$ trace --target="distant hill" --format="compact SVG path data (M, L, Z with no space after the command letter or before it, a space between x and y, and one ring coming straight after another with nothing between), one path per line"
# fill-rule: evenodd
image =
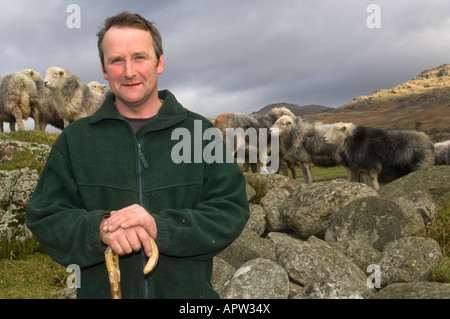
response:
M318 105L308 105L300 106L295 104L287 103L274 103L276 104L271 104L264 107L258 111L251 114L249 115L262 115L270 112L273 108L280 107L286 107L290 110L297 116L303 116L308 114L312 114L328 112L335 109L330 107Z
M413 79L393 87L377 91L369 95L357 97L352 101L338 108L325 113L305 115L305 118L326 123L345 122L351 122L361 125L373 126L388 129L421 130L432 136L436 140L450 139L450 65L446 64L436 68L424 71Z

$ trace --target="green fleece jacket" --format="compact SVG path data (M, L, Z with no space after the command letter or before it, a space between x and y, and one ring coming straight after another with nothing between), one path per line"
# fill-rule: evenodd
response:
M249 209L245 188L245 178L235 162L229 164L225 161L227 149L222 140L208 139L197 136L213 126L210 121L182 107L169 91L160 91L159 98L165 101L158 114L134 134L131 127L118 112L114 104L115 96L109 95L102 106L94 115L78 120L63 130L55 143L26 212L26 223L48 254L56 261L65 266L76 263L81 269L81 284L77 291L77 298L110 298L110 288L104 260L105 245L99 240L99 227L102 217L112 211L134 204L140 204L155 218L158 232L157 244L160 252L159 265L148 275L144 276L142 271L147 259L142 251L125 256L120 258L121 280L123 298L218 298L211 284L212 258L223 250L239 236L249 216ZM224 163L206 161L194 153L199 144L208 150L222 148ZM185 145L191 144L191 159L177 164L173 159L172 149L180 151L180 156L189 154L187 149L180 150L181 141ZM178 128L183 132L189 131L192 139L188 144L178 133L173 137L172 132Z

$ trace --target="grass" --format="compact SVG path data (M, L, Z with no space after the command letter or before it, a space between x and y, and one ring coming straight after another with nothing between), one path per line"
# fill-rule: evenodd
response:
M434 269L432 271L430 275L430 281L433 281L446 283L450 283L450 206L440 213L437 219L430 226L426 226L423 233L418 235L434 239L438 242L441 248L444 258L442 262Z
M38 144L45 144L51 146L53 145L60 133L46 133L48 132L29 130L31 131L18 131L5 133L0 135L0 139L8 139L26 142Z
M0 259L0 299L52 299L56 298L56 292L66 288L66 280L70 273L66 272L66 268L53 261L49 256L44 253L36 253L16 260Z
M40 175L47 159L43 156L35 153L28 149L24 149L24 151L14 153L11 161L0 163L0 170L16 170L25 168L29 168L31 170L36 169ZM9 139L13 141L21 141L30 143L31 145L36 144L44 144L52 146L59 135L59 133L48 133L40 131L18 131L0 134L0 140L4 140Z
M330 180L338 178L347 178L347 171L344 167L340 166L324 168L313 166L311 166L311 171L314 178L314 181L323 181ZM297 169L296 174L296 179L302 181L303 181L303 175L301 169ZM292 175L290 171L288 176L292 177Z

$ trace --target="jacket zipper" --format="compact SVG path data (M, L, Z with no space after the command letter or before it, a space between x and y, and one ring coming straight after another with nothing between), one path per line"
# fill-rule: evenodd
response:
M142 165L145 169L149 167L144 155L142 151L143 136L138 139L135 137L138 149L138 156L140 160L138 160L138 164L139 198L139 204L143 207L144 207L143 196L143 190L142 169ZM148 283L146 278L144 278L144 296L149 299L149 290ZM142 269L143 270L146 264L146 254L144 253L144 249L142 248L140 253L141 257Z

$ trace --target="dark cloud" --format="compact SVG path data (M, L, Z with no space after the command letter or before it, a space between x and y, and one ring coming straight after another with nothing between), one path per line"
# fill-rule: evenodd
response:
M401 83L414 77L422 71L448 62L450 35L450 2L446 0L314 0L253 0L125 1L50 0L44 1L24 0L4 1L0 17L0 35L2 42L0 74L4 75L25 68L32 68L43 74L49 66L66 67L86 82L95 80L105 82L100 71L96 34L106 17L124 10L139 13L155 23L162 33L166 64L165 72L160 78L160 87L171 89L184 105L209 117L214 117L220 112L228 111L250 113L272 103L287 102L301 105L316 104L337 107L350 101L356 97ZM81 29L69 29L66 24L67 16L66 8L73 2L81 7ZM381 7L381 29L370 29L365 22L370 14L365 10L373 2Z

